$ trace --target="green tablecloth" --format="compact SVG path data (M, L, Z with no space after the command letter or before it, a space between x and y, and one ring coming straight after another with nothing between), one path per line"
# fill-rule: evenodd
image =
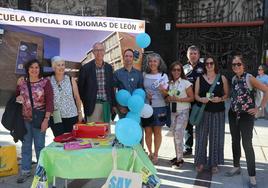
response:
M112 146L104 146L102 147L85 149L69 151L64 150L63 147L58 147L56 143L52 143L41 151L39 163L45 169L49 182L53 181L52 180L53 176L68 179L84 179L103 178L108 177L112 169L113 162L112 161ZM157 172L155 168L140 145L139 145L134 148L117 148L117 153L118 169L125 170L129 170L132 163L133 157L133 149L135 149L137 153L137 157L134 166L134 172L141 172L144 167L147 168L150 173L155 175Z

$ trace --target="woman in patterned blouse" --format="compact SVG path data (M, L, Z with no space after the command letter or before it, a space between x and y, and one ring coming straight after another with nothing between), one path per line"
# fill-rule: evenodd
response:
M249 178L249 187L256 187L257 183L256 184L255 156L252 143L254 121L254 117L257 112L262 110L265 106L268 99L268 87L267 87L256 79L255 77L245 71L245 63L242 56L234 56L232 63L232 68L235 74L232 80L231 89L231 104L230 109L228 114L229 118L229 122L231 135L232 139L233 163L234 167L230 171L226 173L226 176L233 176L241 173L240 164L241 150L240 141L242 136L242 143L245 153ZM261 106L256 106L254 100L254 96L253 89L258 89L264 92L264 96L261 102Z
M53 90L54 96L54 109L53 116L49 123L55 137L62 134L67 132L71 132L75 123L83 121L82 120L81 100L80 98L77 85L75 79L65 74L65 62L60 56L56 56L51 59L52 67L54 71L54 75L51 76L51 82Z
M34 139L35 150L37 161L39 158L40 152L45 146L45 138L46 130L48 127L48 123L50 115L53 110L53 94L51 84L48 78L42 78L42 67L39 61L35 59L36 60L32 60L25 64L26 77L25 79L21 77L18 81L17 92L17 96L16 101L22 104L22 111L24 119L24 122L27 132L24 136L22 144L22 150L21 157L22 155L21 166L21 174L17 180L17 183L22 183L26 181L31 175L32 151L32 143ZM44 119L42 121L40 126L32 121L32 109L37 109L45 113ZM31 103L28 86L31 88L33 107Z

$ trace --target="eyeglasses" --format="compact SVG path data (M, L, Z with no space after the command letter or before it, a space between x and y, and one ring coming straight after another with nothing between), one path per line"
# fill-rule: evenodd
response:
M214 65L214 64L213 60L212 62L206 62L205 64L206 66L210 65L210 66Z
M104 52L104 49L93 49L94 52Z
M172 69L172 72L178 71L176 72L181 72L181 69Z
M237 67L235 66L239 67L243 64L241 63L232 63L232 67Z

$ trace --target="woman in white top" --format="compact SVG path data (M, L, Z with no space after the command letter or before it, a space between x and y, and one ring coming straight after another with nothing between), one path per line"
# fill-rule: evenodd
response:
M67 132L71 132L75 123L82 121L81 100L80 98L76 81L71 77L65 74L65 62L60 56L56 56L51 59L52 67L54 71L54 75L51 76L51 82L54 94L54 107L53 118L51 118L49 123L55 137L62 134Z
M162 128L167 122L167 112L166 103L163 97L162 92L166 90L168 86L168 78L166 74L164 74L166 67L162 59L159 54L153 53L146 56L146 68L144 76L144 86L147 96L146 102L153 107L153 114L152 121L148 122L142 124L145 130L145 140L149 153L149 157L155 165L158 161L158 152L161 144L162 138L161 132ZM154 154L152 151L152 135L154 135Z
M170 67L170 72L169 70L170 75L169 90L166 99L170 103L171 111L171 130L173 131L176 156L175 158L171 160L172 166L174 168L180 168L184 162L182 158L183 158L183 140L185 128L186 128L189 116L189 112L191 105L190 103L194 101L194 95L192 85L192 83L187 80L185 75L183 71L183 65L177 61L172 63Z

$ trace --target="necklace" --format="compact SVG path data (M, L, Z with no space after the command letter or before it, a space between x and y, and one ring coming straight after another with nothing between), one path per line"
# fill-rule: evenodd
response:
M206 75L206 76L208 80L209 81L214 80L215 76L215 75L210 76Z

